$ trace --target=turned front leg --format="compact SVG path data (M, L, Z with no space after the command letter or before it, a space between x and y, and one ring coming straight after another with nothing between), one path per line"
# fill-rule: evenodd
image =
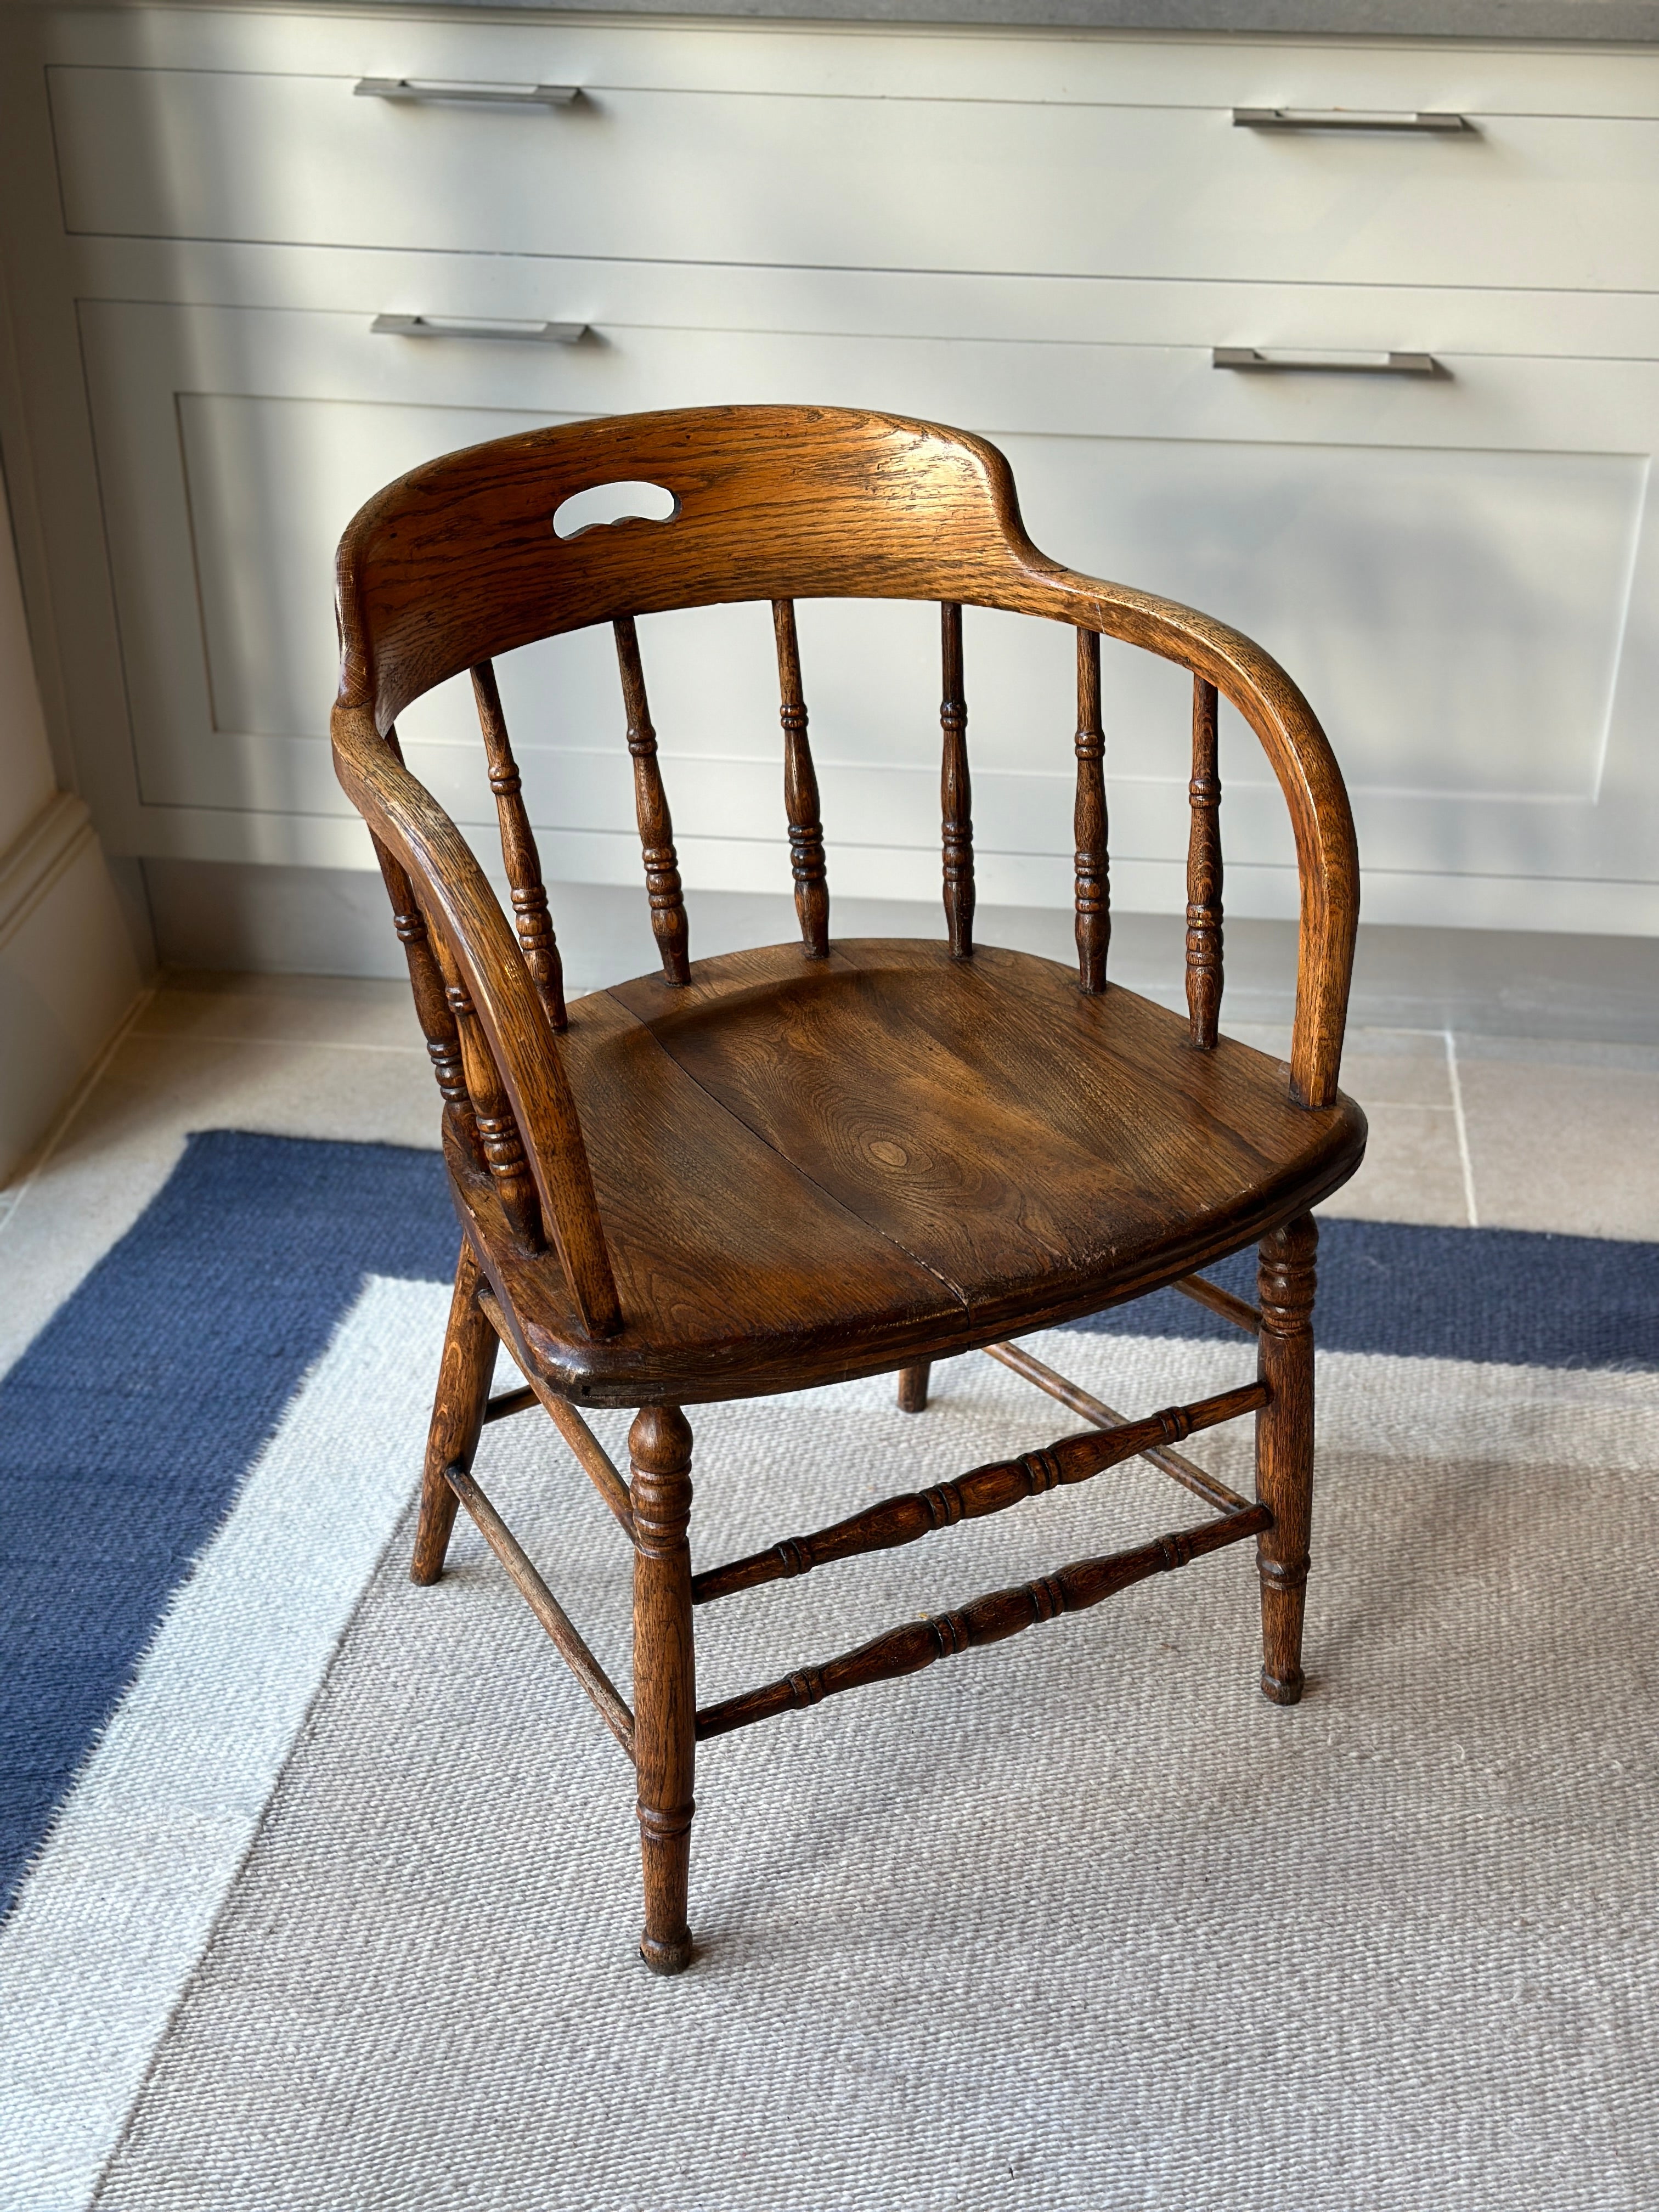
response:
M482 1276L470 1244L462 1244L427 1446L418 1525L410 1572L412 1582L427 1586L440 1579L459 1502L444 1475L445 1468L455 1462L470 1469L477 1449L496 1358L497 1337L477 1302Z
M1259 1256L1259 1373L1273 1395L1256 1417L1257 1496L1273 1511L1273 1526L1258 1539L1264 1657L1261 1687L1270 1700L1288 1705L1299 1701L1304 1688L1301 1646L1309 1559L1315 1421L1313 1310L1316 1289L1316 1226L1310 1214L1296 1218L1261 1241Z
M688 1525L691 1504L691 1431L679 1408L642 1408L630 1428L631 1497L635 1539L635 1743L645 1899L645 1923L640 1954L653 1971L667 1975L683 1971L693 1955L687 1913L690 1832L694 1813L695 1677Z

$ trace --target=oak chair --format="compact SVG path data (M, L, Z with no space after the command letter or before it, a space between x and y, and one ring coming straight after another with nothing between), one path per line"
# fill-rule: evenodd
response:
M1007 1636L1245 1538L1256 1538L1267 1697L1297 1701L1312 1478L1315 1206L1359 1164L1365 1123L1336 1087L1357 915L1357 859L1346 795L1325 737L1295 685L1246 637L1181 605L1070 572L1036 551L1024 532L1006 461L982 440L913 420L819 408L732 407L616 418L518 434L434 461L381 491L350 523L337 558L342 681L331 724L337 775L373 832L442 1099L443 1146L463 1237L425 1465L412 1579L437 1580L459 1504L465 1505L635 1767L646 1899L641 1956L665 1974L689 1964L688 1872L696 1743ZM924 1408L931 1361L982 1348L1082 1417L1088 1429L749 1556L692 1571L690 1407L896 1370L902 1407ZM738 1591L917 1538L1142 1455L1212 1510L1197 1526L893 1629L858 1649L701 1710L695 1697L694 1609ZM794 602L808 598L927 599L941 605L945 942L834 941ZM748 599L772 603L781 703L783 785L801 943L694 962L635 618ZM534 640L611 623L659 972L569 1005L493 668L494 659ZM1039 957L975 946L963 605L1004 609L1071 629L1076 653L1076 974ZM1111 982L1099 640L1105 635L1184 665L1194 678L1185 1020ZM1223 1036L1218 696L1255 730L1289 805L1300 872L1300 949L1290 1068ZM631 1711L479 1486L471 1468L483 1424L542 1406L616 1517L633 1554L635 1668ZM1200 1401L1127 1420L1010 1340L1172 1285L1258 1337L1258 1379ZM410 701L470 671L499 819L514 928L457 827L403 763L394 724ZM553 515L577 491L643 479L672 494L674 514L556 536ZM1188 1434L1248 1413L1255 1416L1256 1498L1246 1499L1175 1449ZM1203 1281L1196 1271L1259 1242L1259 1308ZM582 1419L582 1406L635 1407L625 1480ZM489 1396L498 1344L507 1346L524 1387Z

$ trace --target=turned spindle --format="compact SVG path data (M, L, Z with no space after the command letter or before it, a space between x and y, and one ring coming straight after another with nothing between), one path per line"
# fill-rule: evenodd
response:
M805 949L809 958L824 958L829 953L829 900L818 789L808 739L808 716L804 699L793 602L785 599L772 602L781 692L781 718L785 745L785 790L795 902Z
M446 998L445 987L428 928L408 874L378 836L372 841L393 912L396 933L404 948L417 1016L443 1103L445 1121L453 1133L473 1158L481 1158L478 1133L466 1085L458 1031ZM394 727L386 734L386 747L401 763L401 750Z
M1074 883L1075 933L1081 989L1091 994L1104 991L1110 932L1107 802L1103 774L1104 742L1101 715L1100 639L1096 632L1080 629L1077 632L1078 723L1075 741L1077 775L1074 811L1075 873Z
M975 901L970 808L971 792L966 741L967 718L963 667L962 610L959 603L942 603L943 693L940 715L943 741L941 793L944 901L951 954L962 959L971 956L973 918Z
M629 616L613 623L627 718L627 742L634 763L636 816L642 850L653 927L665 980L673 986L689 983L689 933L669 809L658 760L657 738L650 718L635 621Z
M520 1247L532 1253L544 1249L539 1196L507 1090L477 1013L449 950L438 935L432 942L443 979L446 1001L459 1036L462 1064L483 1160L493 1181L509 1229Z
M486 750L490 786L495 798L501 846L519 940L537 991L556 1032L568 1028L562 965L540 870L538 852L522 795L520 775L512 750L492 664L486 659L471 671L471 680Z
M1194 683L1192 772L1189 787L1190 812L1186 949L1187 991L1192 1043L1200 1048L1212 1049L1216 1044L1223 983L1223 866L1219 825L1220 786L1218 760L1218 693L1215 686L1195 676Z
M1257 1498L1273 1511L1273 1526L1259 1536L1257 1550L1264 1650L1261 1689L1276 1704L1294 1705L1304 1692L1301 1649L1306 1579L1308 1576L1315 1426L1313 1310L1316 1284L1317 1227L1311 1215L1303 1214L1268 1235L1259 1245L1259 1376L1272 1395L1256 1418Z

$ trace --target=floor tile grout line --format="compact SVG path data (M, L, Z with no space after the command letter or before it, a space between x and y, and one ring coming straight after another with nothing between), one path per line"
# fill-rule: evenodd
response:
M133 1033L137 1021L157 994L153 985L143 989L81 1081L42 1144L33 1161L11 1192L9 1204L0 1216L0 1239L11 1228L33 1186L45 1170L107 1070L119 1048Z
M1472 1161L1454 1034L1449 1027L1443 1033L1447 1066L1469 1226L1474 1229L1480 1225Z

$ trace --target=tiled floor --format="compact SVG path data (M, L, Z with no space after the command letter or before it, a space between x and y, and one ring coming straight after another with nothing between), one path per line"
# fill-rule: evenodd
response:
M0 1371L9 1365L56 1304L141 1211L172 1168L189 1130L218 1126L430 1146L435 1142L434 1089L406 988L398 984L339 980L195 975L167 978L141 1006L33 1166L0 1195L0 1262L9 1289L0 1310ZM1351 1032L1342 1080L1370 1117L1370 1146L1364 1168L1327 1209L1338 1214L1431 1224L1498 1225L1659 1241L1659 1050L1409 1030ZM1283 1032L1239 1028L1243 1040L1283 1054Z

